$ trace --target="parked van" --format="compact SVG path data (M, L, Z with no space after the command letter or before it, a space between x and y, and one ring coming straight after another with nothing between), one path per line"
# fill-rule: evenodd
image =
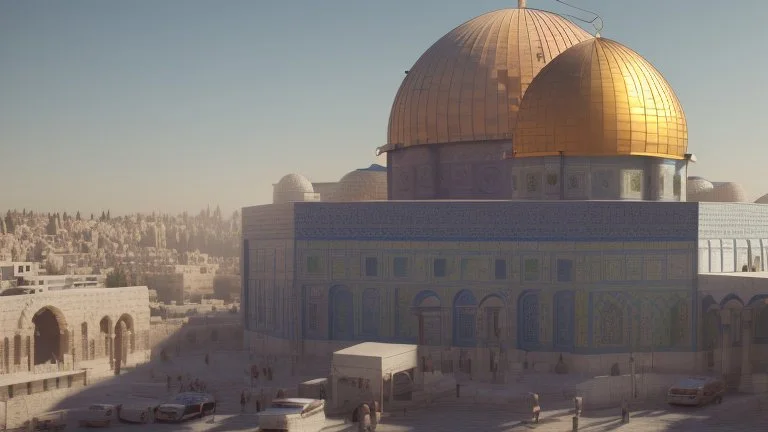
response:
M695 406L704 405L712 402L721 403L726 391L726 386L724 381L720 378L708 377L691 377L683 380L670 388L667 395L667 402L672 405L688 405Z

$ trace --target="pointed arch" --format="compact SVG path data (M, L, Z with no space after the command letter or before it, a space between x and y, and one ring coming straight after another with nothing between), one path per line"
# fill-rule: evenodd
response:
M427 300L433 298L436 300L438 305L440 304L440 298L438 294L434 291L430 290L423 290L419 292L414 297L412 304L412 307L416 308L425 306L423 303Z
M730 293L723 298L719 303L721 308L725 308L727 306L734 306L738 305L742 307L744 306L743 300L737 295L733 293Z

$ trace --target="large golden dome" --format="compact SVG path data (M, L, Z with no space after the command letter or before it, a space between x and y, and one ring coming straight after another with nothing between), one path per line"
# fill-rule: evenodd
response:
M539 71L551 60L568 48L592 37L589 33L562 17L545 11L521 8L500 10L477 17L459 26L440 39L421 56L407 74L395 98L389 119L388 140L389 147L406 147L425 144L510 139L515 125L519 103L528 86Z
M515 157L558 155L561 151L566 156L602 156L635 155L677 159L683 159L687 151L687 125L681 105L667 81L650 63L629 48L609 39L595 38L572 47L550 62L538 75L529 87L521 104L514 140Z

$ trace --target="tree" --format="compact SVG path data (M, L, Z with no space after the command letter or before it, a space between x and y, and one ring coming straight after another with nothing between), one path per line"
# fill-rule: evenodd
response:
M105 212L103 210L100 218L100 221L106 221L107 217Z
M110 220L111 219L110 212L111 211L107 210L106 217L107 220Z
M127 276L125 272L121 268L116 268L106 276L106 287L110 288L123 287L128 286Z
M75 216L76 221L81 221L81 214L79 210L78 210L76 214L76 218Z
M95 214L91 213L90 218L90 220L94 220L94 215Z
M10 210L7 213L5 218L6 230L9 233L14 233L15 229L15 224L11 213Z

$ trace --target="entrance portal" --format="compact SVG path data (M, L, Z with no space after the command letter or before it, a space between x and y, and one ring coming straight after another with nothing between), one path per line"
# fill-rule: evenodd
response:
M34 364L37 365L46 363L63 361L63 355L67 350L67 336L66 325L61 314L56 312L51 307L46 307L39 310L34 316L32 320L35 329L34 336Z

